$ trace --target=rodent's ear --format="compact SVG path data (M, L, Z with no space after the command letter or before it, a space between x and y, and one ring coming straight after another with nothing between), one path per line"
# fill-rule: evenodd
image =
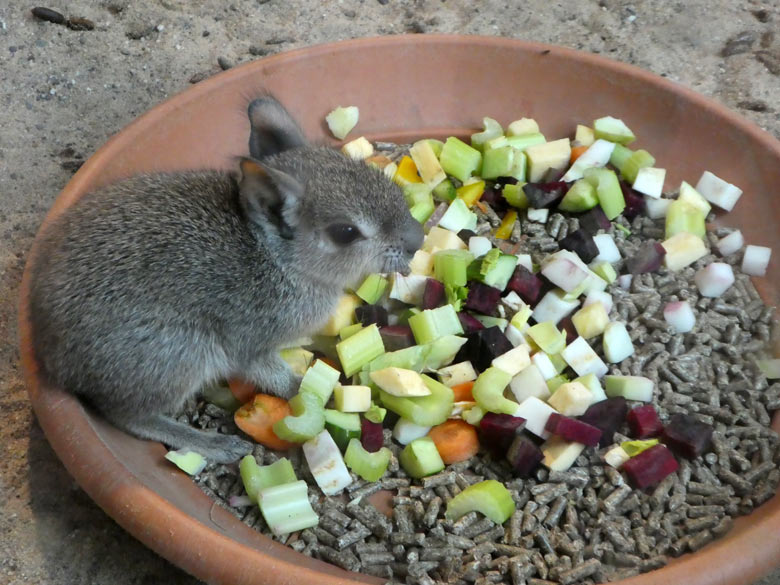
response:
M248 107L248 115L250 120L251 130L249 142L249 150L251 157L257 159L306 144L306 140L299 126L287 111L277 100L270 96L266 96L253 100Z
M240 201L247 218L252 222L266 229L274 229L282 238L292 239L299 220L300 203L303 193L303 187L300 182L288 174L261 164L257 161L244 157L240 163L241 176L239 182Z

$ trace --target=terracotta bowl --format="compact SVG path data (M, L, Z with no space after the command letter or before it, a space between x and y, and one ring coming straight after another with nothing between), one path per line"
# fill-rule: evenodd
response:
M774 247L775 252L768 277L760 280L766 300L777 305L780 277L780 198L776 197L780 176L780 143L739 116L685 88L633 67L567 49L498 38L417 35L342 42L277 55L228 71L195 86L147 113L115 136L86 163L57 198L44 225L91 189L142 171L216 167L232 168L232 157L247 152L246 104L263 89L276 95L297 118L311 140L334 144L322 120L337 105L360 106L359 132L372 139L407 141L425 136L468 135L486 114L506 123L522 115L537 118L548 137L571 136L576 123L609 114L625 120L668 172L667 186L678 185L682 177L695 182L705 168L743 188L745 194L724 223L742 228L748 242ZM207 582L233 585L307 583L334 585L350 582L381 583L378 579L350 573L296 553L249 528L212 502L190 479L163 461L164 448L159 444L136 440L95 419L61 389L48 386L38 377L28 318L28 265L23 281L20 314L21 348L31 401L47 437L71 474L102 508L135 537L173 563ZM771 570L780 560L780 497L775 497L748 517L742 518L725 538L660 570L630 579L625 584L746 584Z

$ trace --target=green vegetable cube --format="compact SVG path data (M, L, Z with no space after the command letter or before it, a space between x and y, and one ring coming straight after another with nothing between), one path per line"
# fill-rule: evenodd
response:
M457 335L463 333L462 325L453 306L448 304L435 309L425 310L420 313L409 318L409 325L418 344L424 344L435 340L445 335Z
M359 439L361 435L361 425L360 416L355 413L346 413L331 409L326 409L324 413L325 419L325 428L330 434L336 444L342 451L347 448L349 441L354 438Z
M482 156L479 150L475 149L454 137L449 137L446 141L442 149L440 156L440 162L445 172L463 182L467 180L480 168L482 160Z
M414 478L422 478L439 472L443 470L445 465L432 439L427 437L414 440L404 448L399 457L399 462L408 475Z
M327 403L340 377L340 372L322 360L317 360L304 374L298 393L311 393L317 396L323 405Z
M578 179L572 186L565 195L557 207L564 211L577 213L586 211L596 206L599 202L595 186L584 179Z
M382 339L376 324L372 324L364 328L360 331L348 338L339 342L336 346L336 350L343 369L346 376L351 376L372 360L384 353L384 347Z
M584 174L584 179L593 184L596 189L599 203L607 217L612 220L621 214L625 207L625 200L623 196L617 176L614 171L602 168L592 168L586 170Z
M388 285L388 280L380 274L371 274L363 282L356 292L356 295L369 304L375 304L383 297Z

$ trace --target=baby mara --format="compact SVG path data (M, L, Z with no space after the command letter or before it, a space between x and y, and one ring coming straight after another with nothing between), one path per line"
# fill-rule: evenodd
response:
M45 379L77 395L116 426L140 438L159 441L175 448L191 448L213 461L230 462L250 452L253 445L239 437L199 431L171 417L203 386L228 377L244 378L262 390L288 399L297 392L300 380L278 356L278 347L316 331L326 322L345 286L354 285L370 272L404 271L423 239L422 226L409 214L400 189L376 170L328 148L309 145L291 115L272 97L263 97L249 104L251 158L241 158L238 172L198 171L138 176L84 196L49 226L40 240L32 273L30 306L35 353Z

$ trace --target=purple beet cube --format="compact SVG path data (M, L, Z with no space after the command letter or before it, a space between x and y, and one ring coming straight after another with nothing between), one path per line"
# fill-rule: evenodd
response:
M541 462L544 456L540 448L529 439L521 435L517 435L508 449L506 457L516 476L523 478L530 477Z
M472 315L468 313L463 312L459 312L458 315L459 320L464 330L464 334L468 335L476 332L482 329L484 329L484 325Z
M637 407L633 409L628 413L627 420L630 430L630 435L638 439L644 439L658 436L663 430L663 425L654 407L648 403Z
M582 229L584 229L593 235L597 234L599 230L608 230L612 224L600 206L596 206L590 210L578 216L579 224Z
M486 315L492 315L495 311L501 296L501 290L479 282L474 282L470 284L468 294L464 306L467 309Z
M567 183L555 181L556 182L536 183L528 183L523 186L523 190L532 208L537 208L549 207L563 197L568 187Z
M541 278L522 265L518 265L515 269L507 285L507 290L516 292L527 304L532 304L536 302L540 295L544 282Z
M358 322L365 326L375 324L379 327L387 326L388 322L388 313L386 309L379 305L363 305L355 308L355 315Z
M626 259L626 267L631 274L641 274L657 271L661 266L666 253L665 249L659 242L648 242L641 247L634 255Z
M699 456L710 448L713 431L713 427L689 415L677 414L672 417L664 428L661 439L668 447L681 456L691 459Z
M579 335L576 330L570 316L568 317L564 317L558 324L558 328L563 330L566 335L566 343L567 345L573 342Z
M602 447L611 443L615 433L625 421L628 410L628 405L624 397L618 396L592 404L578 419L601 430L603 434L599 443Z
M427 278L425 288L423 294L423 300L421 308L425 310L438 308L444 304L445 300L445 286L439 281L432 278Z
M632 485L640 490L658 483L666 477L677 470L679 465L671 451L661 444L654 446L631 458L621 466L621 471L625 471Z
M559 242L559 246L563 249L571 251L577 254L584 263L590 263L599 254L599 250L592 236L587 230L581 228L565 236Z
M646 206L644 198L629 185L625 182L621 180L620 184L622 192L626 205L622 213L622 214L626 219L631 220L637 216L646 212Z
M507 414L503 414L488 412L482 418L479 425L481 440L481 444L488 449L499 456L505 454L518 433L524 428L526 420L521 417L515 417Z
M500 215L502 211L506 211L508 208L508 204L506 200L503 196L502 192L498 186L491 187L486 187L480 199L482 203L489 205Z
M477 371L482 371L490 367L493 359L513 349L511 342L505 336L498 326L494 326L489 328L485 328L478 331L467 336L467 342L461 347L456 356L453 363L457 363L463 361L470 361Z
M383 427L381 423L375 423L363 417L361 419L361 443L365 450L372 453L379 451L382 447L384 442L383 431Z
M385 350L389 352L410 347L416 344L411 328L407 325L393 325L391 326L384 326L379 329L380 335L383 341Z
M579 420L562 415L558 413L551 413L545 425L545 430L564 439L591 446L598 445L602 435L602 431L598 428Z

